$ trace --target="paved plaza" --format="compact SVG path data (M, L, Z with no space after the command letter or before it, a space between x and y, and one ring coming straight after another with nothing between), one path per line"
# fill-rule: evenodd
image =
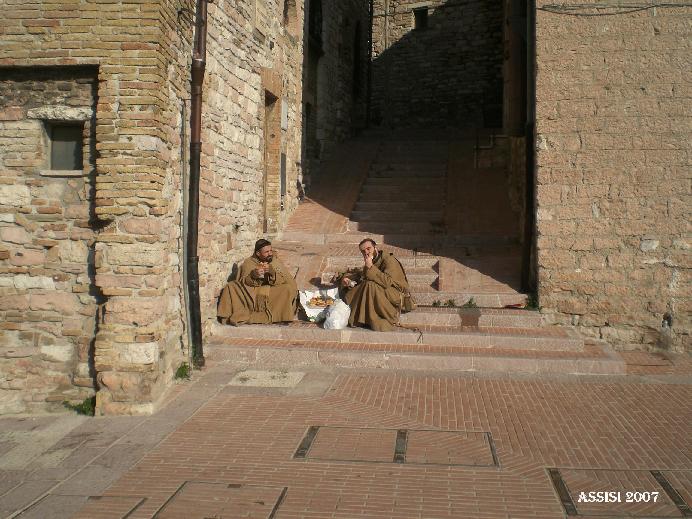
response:
M0 420L0 514L4 517L37 518L317 518L434 518L689 517L692 500L692 364L689 356L666 356L648 353L621 353L629 374L617 376L529 375L486 372L437 372L351 369L264 370L212 358L206 368L173 388L164 407L153 416L88 418L70 414L35 417L5 417Z

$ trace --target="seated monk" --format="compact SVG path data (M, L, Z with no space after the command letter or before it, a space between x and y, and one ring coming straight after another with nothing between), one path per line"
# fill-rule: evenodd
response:
M254 254L243 262L238 271L236 280L228 283L221 293L216 314L222 323L236 325L245 323L256 324L265 324L294 321L298 296L297 286L294 279L279 259L274 255L270 241L261 239L256 242Z
M354 282L346 274L341 281L341 287L345 292L343 299L350 306L351 310L349 321L349 326L366 326L376 331L390 331L399 321L400 313L413 309L405 303L411 303L408 282L403 267L393 254L378 250L375 242L369 238L360 241L359 248L364 260L362 280L354 286Z

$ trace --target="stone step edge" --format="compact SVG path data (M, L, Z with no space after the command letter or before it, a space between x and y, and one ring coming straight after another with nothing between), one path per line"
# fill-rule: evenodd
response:
M411 352L349 350L326 350L310 349L298 346L293 347L265 345L256 346L223 344L210 342L205 349L207 359L213 362L238 362L270 368L331 367L351 369L405 369L419 371L494 372L534 374L612 375L626 375L626 364L613 350L606 346L598 345L604 355L599 357L544 358L512 356L504 352L500 355L493 355L490 349L486 354L465 352L457 354L430 352L415 353Z
M418 333L411 331L374 332L370 330L359 328L349 328L342 330L327 330L320 328L295 328L278 325L247 325L237 327L215 323L212 330L212 336L238 339L279 340L314 340L327 342L350 343L412 344L488 348L497 347L505 349L537 350L544 349L559 351L583 351L583 340L574 332L567 329L567 337L556 337L503 334L493 333L492 328L476 332L462 332L452 333L426 332Z

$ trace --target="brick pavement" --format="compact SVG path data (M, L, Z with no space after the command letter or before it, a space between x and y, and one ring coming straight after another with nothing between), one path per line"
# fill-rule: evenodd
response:
M603 517L682 517L680 510L653 475L659 474L688 505L692 494L692 365L686 356L667 359L679 372L672 377L658 374L615 377L512 377L488 374L481 376L401 372L385 373L363 370L308 372L294 388L239 387L227 385L238 373L232 363L213 363L161 412L176 409L176 402L198 402L164 440L148 449L139 462L103 491L83 496L70 515L47 515L43 517L108 518L112 517L225 518L247 517L300 518L560 518L566 515L548 469L559 475L579 516L592 512ZM658 503L578 503L579 491L659 492ZM630 358L640 366L662 360L658 356ZM43 498L56 503L65 496L56 491ZM29 510L23 517L38 517ZM138 434L147 434L143 423Z

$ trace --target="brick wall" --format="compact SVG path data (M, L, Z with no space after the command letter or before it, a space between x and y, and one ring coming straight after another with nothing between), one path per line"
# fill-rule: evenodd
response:
M75 269L71 278L52 283L66 294L55 301L34 298L53 288L49 280L31 280L42 272L2 282L2 311L12 318L3 330L0 371L2 384L17 389L4 411L20 411L27 399L44 406L45 397L81 399L96 381L98 414L150 413L155 408L187 354L182 287L183 203L189 144L189 86L193 1L97 4L79 0L70 10L46 2L20 8L7 1L0 52L0 65L15 71L27 66L57 66L92 65L99 71L92 138L93 154L91 231L93 253L78 267L59 257L55 269ZM264 93L269 87L286 107L286 125L280 125L279 152L287 156L287 190L283 210L278 202L271 207L278 228L297 204L297 181L300 177L302 58L302 4L277 0L259 0L209 6L208 63L204 86L199 241L202 310L205 327L214 320L216 297L234 262L248 255L252 244L262 234L264 217ZM55 233L74 226L51 189L49 197L38 184L21 184L39 167L32 156L12 164L12 155L0 157L3 192L0 197L3 233L0 249L0 268L16 268L14 250L31 249L22 259L42 268L62 246L33 241L40 234L20 235L14 214L24 211L57 219ZM3 118L15 126L4 137L15 139L26 131L36 140L38 122L26 121L22 97L12 94L3 108ZM51 334L81 346L87 338L92 350L86 356L92 369L86 374L82 352L54 347L34 332L45 314L33 312L32 301L37 310L55 318L55 324L41 326ZM76 323L67 320L66 333L53 313L65 298L78 301L85 308L69 310L68 316L81 311L83 335L76 334ZM30 383L10 381L33 360L40 363L31 376L46 386L44 392L30 392ZM68 199L82 196L84 180L59 180L71 188ZM270 195L278 176L274 167L265 191ZM272 85L263 84L263 71L271 70ZM65 95L70 103L79 103L79 97ZM9 351L29 345L35 350ZM57 356L53 366L48 356ZM27 361L26 352L36 356Z
M690 147L692 140L689 73L692 44L689 8L656 8L629 14L584 17L568 16L538 10L537 21L537 215L540 304L555 322L579 324L585 332L602 337L622 347L643 344L690 350L690 283L689 261ZM672 319L672 328L666 323L668 314Z
M32 411L66 400L80 401L94 393L93 367L89 364L99 300L94 278L93 182L94 178L94 114L97 88L95 67L51 68L2 69L0 84L0 413ZM67 120L83 125L83 160L79 171L50 170L50 124Z
M502 3L479 0L454 1L434 0L423 2L416 0L375 0L373 28L373 86L372 113L374 122L394 126L501 126L502 84ZM428 28L414 31L414 9L426 8L428 12Z
M282 227L298 203L297 181L302 180L301 158L302 80L302 33L296 30L303 25L302 1L290 5L288 21L284 17L284 1L268 0L261 5L269 21L258 30L253 13L254 2L221 8L218 4L209 4L209 19L215 22L209 27L207 71L203 112L203 148L200 211L200 286L204 327L208 329L215 320L217 297L231 272L233 264L249 256L256 240L264 235L266 193L267 236L271 238ZM286 154L286 195L281 209L280 182L280 156ZM268 96L273 102L271 109L265 112L265 102ZM281 105L285 105L285 125L281 124ZM265 139L265 122L268 133Z

